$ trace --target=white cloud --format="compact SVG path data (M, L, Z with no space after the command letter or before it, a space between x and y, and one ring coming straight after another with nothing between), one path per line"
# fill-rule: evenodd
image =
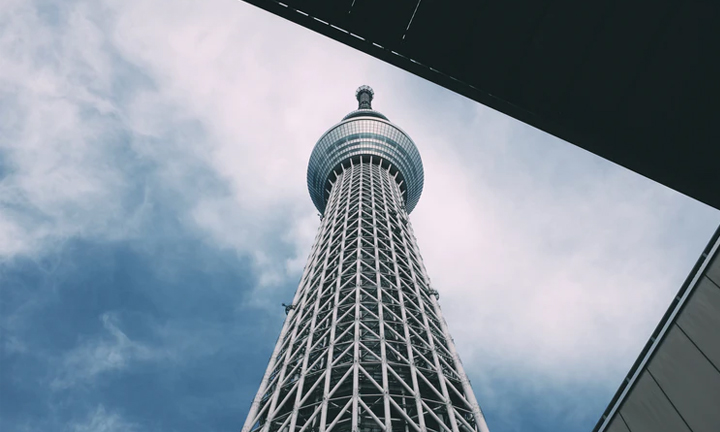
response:
M101 5L79 1L58 8L68 21L53 28L44 22L33 5L22 2L11 3L0 47L3 59L0 75L0 90L16 103L6 109L13 114L0 148L9 167L0 186L0 257L46 253L51 245L76 236L109 239L138 238L146 210L153 208L159 189L176 194L188 212L177 216L191 230L201 230L212 244L231 248L253 259L260 274L260 286L274 286L298 271L297 260L305 254L308 238L300 245L291 233L303 231L293 221L308 220L313 211L304 188L304 167L314 139L339 112L317 108L308 91L319 95L348 85L327 70L324 77L314 76L326 53L311 42L319 37L296 28L298 55L280 61L268 53L279 51L283 43L267 35L263 28L276 17L243 13L243 5L178 3L106 2ZM141 203L124 198L140 180L136 178L138 167L150 167L149 180L158 182ZM295 249L279 259L271 248L280 241ZM220 181L208 186L198 181L198 175L216 176ZM314 110L325 113L325 119L303 115ZM125 75L121 71L140 67L141 72ZM278 67L286 60L294 67ZM293 92L303 97L288 98ZM335 66L345 59L339 55Z
M119 167L112 163L115 141L111 136L118 131L106 119L116 111L113 103L108 100L111 74L110 60L102 48L103 39L97 26L88 20L81 5L69 12L69 25L53 29L42 22L32 4L25 2L11 2L4 5L5 12L0 19L4 30L0 35L0 92L4 101L0 106L3 116L0 150L5 171L0 183L0 257L32 253L47 246L49 240L101 233L111 238L123 235L126 225L120 202L117 198L126 182Z
M159 347L147 345L137 341L132 340L120 329L117 317L111 313L105 313L101 317L105 333L99 337L84 342L64 354L57 375L51 382L51 388L58 390L70 388L76 385L91 385L106 372L118 371L126 369L134 362L153 362L163 360L173 360L174 353Z
M108 412L102 404L97 406L95 410L89 414L87 419L81 423L74 423L69 425L68 430L74 432L131 432L138 429L138 425L127 421L117 413L113 412Z
M170 101L176 109L201 122L207 134L199 151L218 175L229 183L227 194L199 198L191 212L192 221L207 233L211 242L234 249L252 257L261 275L255 304L262 304L265 290L299 274L313 236L307 228L315 212L307 195L305 180L306 164L315 139L355 104L352 97L355 86L377 66L366 56L348 51L342 46L296 27L285 27L282 39L266 29L285 23L280 19L243 4L176 2L124 2L117 10L118 19L113 31L113 41L124 56L140 66L155 80L157 87L136 100L129 111L131 124L142 130L152 130L146 124L157 101ZM284 241L295 250L282 258L277 255L277 248L267 247ZM163 15L163 20L149 20L145 17ZM157 128L164 124L152 120Z
M616 388L698 256L719 219L717 212L652 182L555 139L538 135L529 128L501 120L500 115L465 104L465 109L485 124L465 123L444 118L434 124L420 118L409 126L428 138L423 151L427 177L425 193L412 218L429 273L441 295L441 303L466 366L473 376L523 376L535 381Z

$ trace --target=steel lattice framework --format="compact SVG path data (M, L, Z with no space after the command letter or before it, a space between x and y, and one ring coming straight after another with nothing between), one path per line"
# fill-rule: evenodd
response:
M293 303L286 308L288 315L242 432L280 432L481 431L488 430L441 313L437 292L431 288L408 217L406 196L393 161L372 155L354 155L332 170L327 203L323 202L324 216Z

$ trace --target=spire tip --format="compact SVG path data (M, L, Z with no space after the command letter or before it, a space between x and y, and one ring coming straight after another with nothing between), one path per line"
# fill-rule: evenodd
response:
M358 109L372 109L371 104L374 94L374 92L372 88L366 85L361 85L356 91L356 98L359 104Z

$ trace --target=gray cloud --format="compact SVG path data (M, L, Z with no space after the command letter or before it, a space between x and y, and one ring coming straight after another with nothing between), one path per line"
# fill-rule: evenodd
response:
M156 346L151 346L131 339L120 329L118 319L114 314L106 313L101 316L103 327L106 333L97 338L83 342L63 355L57 375L49 385L54 390L62 390L78 385L92 385L98 377L107 372L118 371L131 367L133 362L165 362L173 360L174 353Z
M138 429L137 425L126 421L117 413L111 412L107 412L103 405L98 405L96 409L90 413L87 419L83 422L70 425L69 430L73 432L131 432Z

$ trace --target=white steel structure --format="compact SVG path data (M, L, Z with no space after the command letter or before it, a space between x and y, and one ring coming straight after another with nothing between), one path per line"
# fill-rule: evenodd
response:
M242 432L372 432L391 431L484 432L488 429L456 351L437 301L438 293L431 288L408 217L422 191L423 171L419 153L408 136L370 106L373 94L369 87L361 86L356 95L361 106L322 136L312 154L308 171L308 184L312 198L322 215L322 222L300 284L292 304L285 307L288 315Z

